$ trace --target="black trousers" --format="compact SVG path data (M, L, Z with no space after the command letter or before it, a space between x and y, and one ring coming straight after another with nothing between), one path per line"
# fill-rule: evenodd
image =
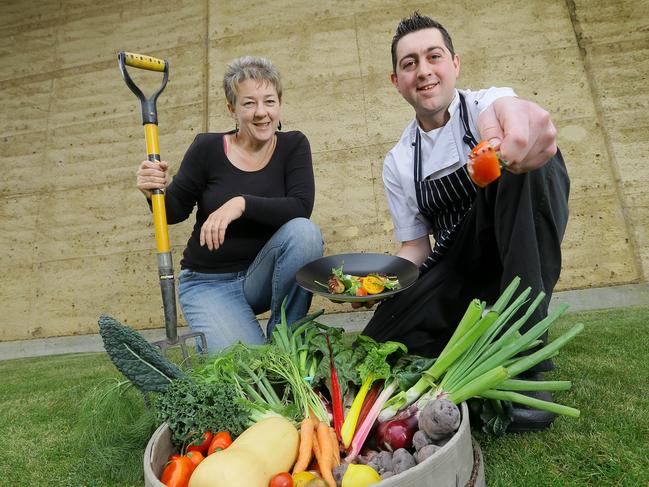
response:
M517 175L504 171L500 179L478 191L475 202L463 222L451 249L434 267L420 277L413 286L380 304L362 333L380 341L395 340L404 343L411 353L427 356L437 356L447 343L471 300L477 298L492 305L515 276L522 278L517 294L529 286L532 290L532 299L542 290L546 293L545 299L520 331L525 331L546 316L551 295L561 271L561 244L568 218L569 177L561 154L558 150L556 155L541 168L525 174ZM552 370L552 363L547 361L535 367L535 371Z

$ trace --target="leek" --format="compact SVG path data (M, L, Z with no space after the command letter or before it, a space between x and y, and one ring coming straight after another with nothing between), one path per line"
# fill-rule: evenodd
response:
M519 403L532 408L544 410L574 418L579 418L580 414L579 410L574 408L548 401L545 401L527 396L526 395L510 391L492 390L488 390L481 393L480 396L484 398L491 399L501 400Z
M579 410L529 397L514 391L549 391L568 390L572 384L568 381L527 381L512 379L546 359L556 356L561 348L583 330L583 324L576 325L558 338L532 353L524 356L519 355L544 343L539 339L568 306L562 305L522 334L519 331L546 297L541 291L527 308L523 316L503 331L511 319L527 302L531 289L527 288L510 303L521 279L515 278L490 310L477 320L475 311L483 307L477 299L472 301L456 331L434 364L423 373L419 381L407 391L399 393L387 401L379 417L380 422L388 420L415 401L419 402L430 397L446 397L456 404L473 397L482 397L487 399L512 401L574 417L579 414ZM430 394L425 394L430 386L434 391Z

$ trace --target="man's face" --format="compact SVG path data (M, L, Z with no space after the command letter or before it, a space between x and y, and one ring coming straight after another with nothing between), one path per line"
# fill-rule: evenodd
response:
M391 80L396 89L414 108L422 128L427 131L445 124L448 116L447 110L454 97L456 81L460 71L460 60L458 55L453 56L445 45L440 31L435 28L414 31L399 40L396 49L396 72L391 75Z

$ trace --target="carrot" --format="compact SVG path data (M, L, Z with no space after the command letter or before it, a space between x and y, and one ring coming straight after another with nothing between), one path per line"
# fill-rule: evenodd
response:
M293 474L304 471L309 465L312 457L315 428L315 424L313 420L307 417L301 422L300 431L300 440L297 460L293 469Z
M340 463L340 451L338 439L334 428L330 427L330 432L333 454L333 465L335 469Z
M322 477L327 483L329 487L336 487L336 482L333 476L333 456L332 445L329 426L326 423L322 422L318 426L316 432L316 438L314 442L314 449Z
M317 470L321 471L321 468L319 464L319 460L321 459L321 451L317 437L317 433L313 438L313 452L316 458L315 462L317 466Z
M484 187L501 176L501 167L505 165L500 159L496 150L492 147L488 141L484 140L473 148L469 156L469 160L467 168L472 181L479 187Z

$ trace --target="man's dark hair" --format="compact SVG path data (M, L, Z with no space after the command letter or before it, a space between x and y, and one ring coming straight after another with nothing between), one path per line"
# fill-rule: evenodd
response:
M393 72L396 72L396 66L397 62L396 55L397 42L406 35L413 32L420 30L432 28L438 29L441 33L446 47L450 52L453 57L455 54L452 40L446 29L438 22L427 16L423 16L416 10L411 16L403 18L398 25L394 36L392 40L391 49Z

